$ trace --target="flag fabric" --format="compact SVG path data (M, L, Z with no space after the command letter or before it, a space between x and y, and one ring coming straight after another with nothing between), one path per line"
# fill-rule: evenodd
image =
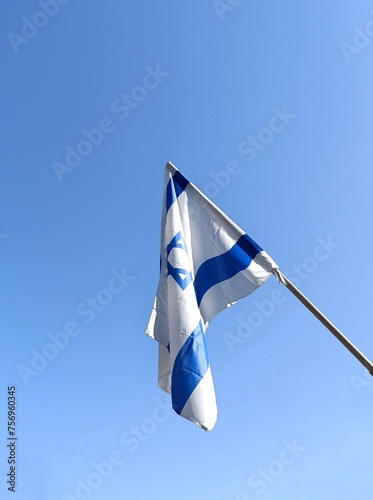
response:
M172 163L167 163L165 171L165 187L161 231L160 277L153 308L146 333L159 342L158 377L159 387L171 394L173 410L208 431L212 429L217 420L217 409L211 369L206 346L205 335L209 323L218 313L246 296L263 284L278 267L271 257L194 185L187 180Z

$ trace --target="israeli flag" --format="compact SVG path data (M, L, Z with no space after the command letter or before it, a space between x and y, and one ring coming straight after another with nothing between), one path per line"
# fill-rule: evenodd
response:
M146 333L159 342L159 364L158 383L163 390L171 394L173 410L208 431L212 429L217 419L217 409L211 369L206 346L205 333L209 323L216 314L248 295L265 282L278 266L254 241L195 186L186 179L172 164L168 162L165 173L165 187L161 234L160 278L153 309Z

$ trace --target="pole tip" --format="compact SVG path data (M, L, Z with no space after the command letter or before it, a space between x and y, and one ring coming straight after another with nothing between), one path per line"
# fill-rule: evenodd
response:
M172 162L168 161L166 165L166 167L170 170L174 172L178 170L177 169L176 167Z

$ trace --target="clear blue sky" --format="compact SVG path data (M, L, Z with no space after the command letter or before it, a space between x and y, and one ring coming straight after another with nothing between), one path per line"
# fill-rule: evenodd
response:
M369 357L373 360L372 309L373 256L372 217L373 18L371 2L227 1L72 1L58 4L22 0L1 5L1 222L0 229L1 279L1 406L0 497L24 500L146 500L271 500L372 500L373 429L373 379L365 378L363 368L274 277L256 293L215 318L206 334L220 413L216 427L208 434L169 410L170 398L157 387L157 343L144 335L157 285L164 166L169 159L268 252L311 300ZM17 386L17 494L7 492L6 401L8 384Z

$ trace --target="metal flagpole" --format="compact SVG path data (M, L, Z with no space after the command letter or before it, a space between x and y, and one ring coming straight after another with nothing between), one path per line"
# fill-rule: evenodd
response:
M280 270L276 269L273 273L278 279L282 283L294 294L321 323L344 345L364 366L373 377L373 365L342 333L339 329L326 318L295 286L292 282L290 282L286 276L282 274Z

